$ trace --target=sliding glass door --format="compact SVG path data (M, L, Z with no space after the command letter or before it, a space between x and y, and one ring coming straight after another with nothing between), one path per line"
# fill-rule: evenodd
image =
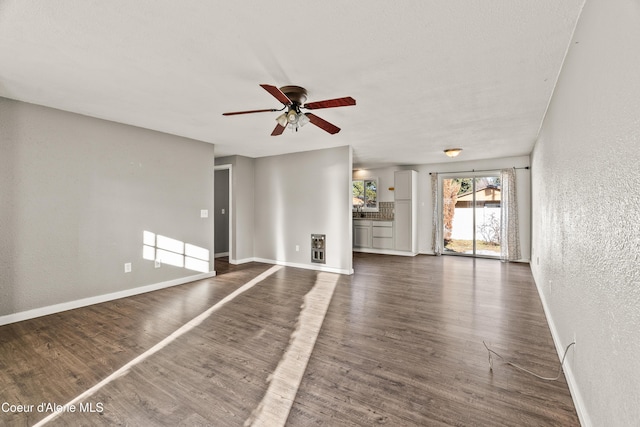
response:
M501 189L499 175L493 176L471 177L452 177L443 179L442 194L442 208L443 242L444 254L492 257L500 257L500 241L501 211L500 213Z

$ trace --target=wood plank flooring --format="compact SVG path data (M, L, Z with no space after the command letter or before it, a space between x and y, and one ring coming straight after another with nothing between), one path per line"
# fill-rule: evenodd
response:
M308 338L312 351L297 392L285 425L360 426L364 425L475 426L580 425L564 377L554 383L542 381L495 360L491 371L483 339L497 351L536 372L553 376L560 365L528 265L473 258L419 256L412 258L355 253L353 276L336 276L337 283L318 336ZM243 426L259 408L274 373L297 335L305 334L299 323L305 300L322 273L285 267L230 301L196 326L83 400L83 412L63 412L47 425L100 425ZM270 269L270 265L255 263L233 266L216 260L217 277L176 287L0 327L0 403L34 405L33 412L0 412L0 425L31 426L50 414L36 411L38 403L66 404L128 363L252 279Z

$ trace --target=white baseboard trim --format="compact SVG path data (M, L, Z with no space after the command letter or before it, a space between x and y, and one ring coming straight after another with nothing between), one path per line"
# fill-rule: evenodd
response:
M587 411L585 403L574 376L571 363L571 358L567 356L563 369L579 420L583 427L590 427L593 425ZM566 348L571 343L561 343L559 334L549 310L545 296L536 282L536 287L542 303L544 312L549 326L559 359L561 361Z
M392 250L385 249L365 248L354 248L352 252L358 252L378 254L388 255L403 256L408 256L413 257L419 254L416 252L411 252Z
M418 254L422 255L426 255L435 256L437 255L432 251L419 251ZM510 262L524 263L531 264L531 260L529 259L523 259L525 258L513 261Z
M332 273L350 275L354 274L353 267L351 270L328 267L321 265L316 265L295 263L261 258L253 258L252 261L264 263L269 264L279 265L296 268L327 272Z
M220 253L216 253L214 254L214 258L224 257L229 255L229 252L222 252Z
M292 267L333 273L351 275L355 273L352 267L351 270L345 269L341 269L319 265L304 264L273 260L255 257L247 258L239 260L230 260L229 263L235 265L237 265L251 262L255 262Z
M38 308L11 314L0 316L0 326L40 317L65 311L114 300L158 290L216 276L216 271L204 273L153 284L129 289L112 293L100 295Z
M230 259L229 262L230 264L234 265L238 265L247 263L251 262L255 262L256 260L256 259L252 257L250 258L246 258L238 260L234 260Z

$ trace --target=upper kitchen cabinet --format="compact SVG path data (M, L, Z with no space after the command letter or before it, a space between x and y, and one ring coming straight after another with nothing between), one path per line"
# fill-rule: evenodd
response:
M412 199L412 190L415 186L412 181L414 176L417 176L417 172L409 170L404 171L396 171L394 175L394 187L395 185L394 196L395 200L405 200Z

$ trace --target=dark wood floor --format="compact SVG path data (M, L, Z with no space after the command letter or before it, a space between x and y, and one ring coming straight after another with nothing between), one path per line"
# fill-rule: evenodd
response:
M400 425L511 426L580 425L564 377L549 383L515 370L496 360L491 372L483 340L505 355L535 371L554 376L559 362L528 265L462 257L397 257L355 253L353 276L337 276L337 285L286 422L290 426ZM299 327L298 322L305 296L314 288L319 272L285 267L220 308L203 322L83 400L98 412L63 413L47 425L186 425L242 426L261 403L272 376ZM49 414L36 412L38 403L65 404L131 361L256 276L272 267L258 262L234 267L216 260L217 277L172 288L0 327L0 403L35 405L31 413L0 412L0 425L31 426Z

